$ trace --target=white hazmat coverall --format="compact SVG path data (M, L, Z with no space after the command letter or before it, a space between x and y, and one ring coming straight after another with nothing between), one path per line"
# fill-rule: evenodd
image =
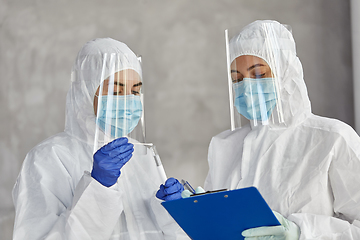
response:
M14 230L14 239L108 239L176 239L175 232L179 228L156 198L155 193L162 181L158 173L154 159L150 153L138 154L139 146L135 144L133 156L121 169L121 174L116 184L107 188L90 176L93 164L94 141L96 125L93 104L94 94L100 83L100 75L98 71L103 65L101 56L115 54L126 54L129 61L127 65L134 69L141 75L141 69L134 54L124 43L109 39L96 39L87 43L79 53L74 67L71 85L66 101L66 118L65 131L47 139L31 150L27 155L13 190L13 197L16 210L16 216Z
M317 116L311 113L311 108L305 83L303 79L303 70L295 50L295 43L291 33L280 23L273 21L257 21L244 28L238 41L242 44L233 58L243 55L252 55L262 58L267 62L271 62L264 50L264 36L260 27L264 24L270 24L273 31L272 36L280 40L278 47L280 59L278 63L281 70L279 76L282 109L285 119L283 123L270 123L266 125L260 124L256 126L249 124L233 131L227 130L212 138L208 154L209 171L205 184L205 190L228 189L235 189L253 186L257 187L271 209L280 213L288 219L296 223L301 229L300 239L360 239L360 138L350 126L338 120Z

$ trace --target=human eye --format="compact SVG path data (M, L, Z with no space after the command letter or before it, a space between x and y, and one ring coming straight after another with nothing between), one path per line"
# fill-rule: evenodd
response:
M242 75L238 73L233 73L231 74L232 82L232 83L236 83L242 81L243 79Z
M255 74L255 78L264 78L266 74L267 73L261 73L263 74L259 73L261 74Z
M135 91L133 89L132 94L137 95L141 94L139 93L141 92Z
M264 69L259 68L255 68L254 70L250 72L251 76L251 78L259 79L260 78L264 78L266 74L266 71L262 70Z
M123 88L118 86L116 87L114 87L113 94L114 95L123 95Z

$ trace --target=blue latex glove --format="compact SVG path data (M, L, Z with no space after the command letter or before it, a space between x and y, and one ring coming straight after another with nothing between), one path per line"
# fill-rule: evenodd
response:
M91 174L91 176L103 185L109 187L115 184L117 180L121 173L120 170L130 159L132 156L132 152L134 151L133 144L129 143L127 138L123 137L115 140L102 147L94 154L93 159L93 168Z
M157 191L156 196L158 198L166 201L179 199L183 198L181 196L182 191L184 191L184 187L183 186L177 179L173 178L170 178L166 180L165 184L161 184L160 189Z
M242 234L245 238L245 240L298 240L300 235L300 229L295 223L290 221L285 218L280 214L274 211L273 212L274 214L278 220L281 224L280 226L262 227L248 229L242 232Z

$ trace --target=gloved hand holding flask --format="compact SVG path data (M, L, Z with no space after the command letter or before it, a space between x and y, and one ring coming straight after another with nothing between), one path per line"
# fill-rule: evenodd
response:
M134 150L133 144L129 143L127 137L121 137L113 141L102 147L94 154L93 159L93 168L91 174L91 176L103 185L109 187L115 184L117 180L121 173L120 169L129 161L132 156L132 153Z

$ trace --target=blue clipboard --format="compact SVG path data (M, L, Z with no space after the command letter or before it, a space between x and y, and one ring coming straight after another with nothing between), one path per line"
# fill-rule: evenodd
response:
M270 208L265 201L259 192L255 187L251 187L234 190L217 192L205 194L177 200L163 202L161 203L169 213L190 238L194 240L206 239L207 240L215 240L224 239L228 240L235 239L244 239L241 234L243 230L256 227L267 226L275 226L280 224Z

